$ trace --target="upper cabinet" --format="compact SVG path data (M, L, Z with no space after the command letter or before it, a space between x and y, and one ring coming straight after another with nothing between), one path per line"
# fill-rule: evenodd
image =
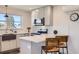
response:
M44 6L46 7L39 8L32 11L32 16L31 14L32 20L32 25L36 25L36 24L39 25L52 26L53 22L53 18L52 20L53 14L52 16L53 12L53 7L51 6ZM41 20L42 20L42 21L41 22ZM36 22L37 23L35 23L35 22Z
M37 9L39 10L38 16L39 18L43 18L45 13L45 8L44 7L42 8Z
M44 10L45 15L44 13L45 21L45 25L49 25L52 26L53 24L53 7L52 6L48 6L46 7L45 8L45 12Z

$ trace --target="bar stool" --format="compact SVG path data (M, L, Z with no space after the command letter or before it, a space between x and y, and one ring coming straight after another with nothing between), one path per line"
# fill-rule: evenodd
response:
M68 36L56 36L57 39L58 37L59 43L59 48L62 48L63 52L64 55L64 48L66 48L67 55L68 53L68 45L67 44L68 40Z
M59 43L57 38L46 38L46 46L42 46L41 49L41 53L42 55L43 51L47 54L48 53L59 53Z

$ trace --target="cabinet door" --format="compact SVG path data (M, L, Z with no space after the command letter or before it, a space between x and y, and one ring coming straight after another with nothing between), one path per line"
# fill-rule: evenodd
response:
M4 51L17 48L17 44L16 40L10 40L6 41L2 41L1 44L1 51Z
M18 34L17 37L16 42L18 43L16 44L18 49L20 46L20 37L24 37L26 35L22 34Z
M39 18L43 18L44 16L44 11L45 13L44 8L39 8L38 18L39 16Z
M20 48L20 41L19 37L22 37L19 35L17 35L17 40L16 38L17 42L17 48Z
M37 19L38 18L39 10L37 9L33 11L32 12L31 17L32 23L31 21L32 25L36 25L34 23L34 19Z
M16 39L14 40L10 40L9 45L10 43L9 47L10 45L10 49L14 49L17 48L17 43Z
M0 52L1 50L1 44L2 36L0 36Z
M52 25L53 23L53 17L52 19L53 15L52 16L53 12L53 11L51 6L47 6L46 8L45 6L45 25Z
M10 41L2 41L1 44L1 51L3 51L10 50L10 46L8 45L10 45Z

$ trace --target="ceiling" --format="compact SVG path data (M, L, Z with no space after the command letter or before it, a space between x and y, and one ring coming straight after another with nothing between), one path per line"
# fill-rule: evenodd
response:
M17 9L25 11L30 11L34 9L41 8L39 7L44 7L46 5L9 5L8 7L16 8Z

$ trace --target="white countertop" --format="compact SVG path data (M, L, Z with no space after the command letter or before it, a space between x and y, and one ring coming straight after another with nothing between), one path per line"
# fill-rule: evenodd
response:
M23 32L21 33L0 33L0 37L1 36L4 34L18 34L16 35L21 34L27 34Z
M51 34L42 34L44 35L39 35L31 36L21 37L18 39L30 41L37 43L42 42L46 40L46 38L54 38L55 36Z

